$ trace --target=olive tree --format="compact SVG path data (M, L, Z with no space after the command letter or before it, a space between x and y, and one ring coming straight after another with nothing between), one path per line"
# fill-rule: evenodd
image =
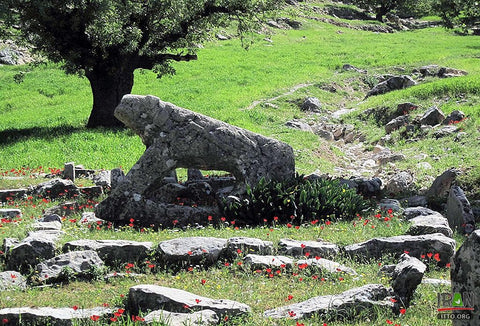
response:
M0 0L0 8L8 8L8 12L17 22L23 37L37 50L54 62L61 62L67 73L75 73L85 76L90 82L93 95L93 107L86 127L116 126L121 124L113 115L114 110L124 95L130 93L134 82L134 71L139 68L154 70L159 76L174 72L170 63L177 61L186 61L198 59L194 50L207 39L207 32L215 27L235 23L240 34L250 31L257 26L261 14L276 6L279 0Z
M436 5L436 9L439 15L442 19L444 23L445 27L450 28L460 27L464 32L468 32L469 29L476 26L480 26L480 2L477 0L437 0Z

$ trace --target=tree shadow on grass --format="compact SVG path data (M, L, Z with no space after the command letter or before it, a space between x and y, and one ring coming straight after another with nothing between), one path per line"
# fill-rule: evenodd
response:
M0 146L4 145L8 145L19 142L24 141L28 139L33 139L52 140L62 136L68 135L79 132L89 130L85 127L81 126L74 126L65 124L53 127L38 127L24 128L20 129L14 128L7 129L0 131Z

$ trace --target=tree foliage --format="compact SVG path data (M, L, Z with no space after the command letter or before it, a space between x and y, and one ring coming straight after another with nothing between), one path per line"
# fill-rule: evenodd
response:
M468 32L469 29L475 26L480 26L480 2L475 0L437 0L436 5L436 9L439 15L443 19L444 25L448 28L453 28L457 27L461 28L464 32Z
M400 16L405 17L417 17L431 13L433 3L431 3L435 0L357 0L352 3L363 9L370 11L374 13L378 21L382 21L384 16L388 13L394 12Z
M207 39L209 30L215 27L227 25L234 21L241 35L256 28L261 14L274 7L278 0L0 0L0 8L8 8L9 16L17 18L22 36L32 44L35 50L40 52L54 62L62 62L67 73L75 73L86 76L91 83L94 100L94 106L88 124L91 127L102 125L117 125L118 121L113 118L113 111L123 95L129 93L133 85L133 73L136 68L153 69L160 76L175 72L170 64L174 61L184 61L195 60L197 46Z

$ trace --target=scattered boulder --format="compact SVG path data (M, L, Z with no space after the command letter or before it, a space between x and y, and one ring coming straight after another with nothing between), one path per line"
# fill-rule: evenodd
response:
M366 259L379 258L385 255L392 255L398 257L404 253L408 253L410 256L418 258L428 253L433 253L438 254L438 266L444 266L450 262L455 250L456 241L442 234L432 234L415 236L407 235L379 238L374 238L364 242L346 246L344 250L347 255L360 259Z
M400 262L396 266L393 272L392 281L392 286L394 293L400 298L400 302L404 305L405 308L409 306L410 302L417 287L422 281L425 272L428 267L418 259L410 256L407 254L403 254L400 258Z
M17 218L22 217L22 213L20 209L13 209L7 208L9 209L0 209L0 217L3 218Z
M454 134L458 132L460 130L457 126L451 125L447 125L449 126L444 126L439 129L435 131L433 135L436 139L449 136Z
M452 237L453 233L452 229L449 226L448 220L444 217L438 214L431 215L421 215L413 218L409 220L412 224L406 234L415 235L432 234L437 233L441 233L448 237Z
M390 310L393 306L392 302L386 299L391 296L390 291L382 285L378 284L369 284L358 288L351 289L339 294L321 296L315 297L305 301L286 306L265 311L264 314L265 318L279 319L283 318L296 319L308 318L315 314L319 318L328 320L345 319L353 319L359 311L382 309L386 309Z
M285 124L285 126L295 129L297 129L308 132L312 132L313 134L313 130L312 127L308 124L302 121L295 119L293 120L287 121Z
M434 126L440 124L445 120L445 116L443 112L435 106L430 108L429 108L420 119L420 123L423 125Z
M301 106L301 108L303 111L312 112L321 112L322 106L322 105L319 99L315 97L306 97L304 101Z
M418 108L418 105L408 102L404 103L401 103L397 105L397 108L395 114L397 117L400 116L405 116L409 114Z
M465 114L461 111L457 110L454 110L448 115L442 123L445 125L449 125L457 123L462 121L466 118Z
M376 177L369 179L361 177L356 177L349 179L340 179L340 184L347 184L351 188L356 189L358 193L366 197L373 197L379 195L382 189L382 182L380 178Z
M453 229L463 233L469 234L475 230L475 218L469 202L461 188L457 186L451 187L447 202L447 207L446 216L448 220L450 227Z
M47 182L42 183L35 187L34 193L39 196L46 198L56 198L61 197L72 198L81 194L77 186L70 180L56 178Z
M410 116L408 115L403 115L393 119L389 122L387 124L385 127L385 132L388 134L410 123Z
M374 156L373 158L378 165L384 165L388 163L392 163L398 161L402 161L406 159L406 155L399 153L393 153L389 150L385 150L375 155Z
M150 312L147 316L144 317L144 324L161 323L170 326L182 326L186 325L193 326L201 326L216 325L219 323L219 319L217 315L214 311L210 310L203 310L191 313L175 313L163 310L158 310Z
M38 262L44 260L52 258L55 256L55 243L56 237L50 233L44 231L40 232L33 232L27 237L6 250L7 255L6 258L6 263L7 269L19 271L23 273L27 271L32 267L38 264Z
M443 78L456 77L463 76L469 74L465 71L464 71L457 69L447 67L443 67L436 65L426 65L428 66L424 66L414 69L413 72L415 73L419 73L424 77L436 77Z
M335 244L327 242L321 241L302 241L287 239L281 239L278 244L278 253L282 255L287 255L295 257L305 257L306 253L313 257L317 256L320 257L335 257L340 252L340 248Z
M43 282L52 283L64 280L70 277L92 278L88 275L96 268L101 268L104 264L96 252L92 250L86 250L84 251L74 251L54 257L39 264L35 267L35 271L34 282L43 283Z
M425 207L418 206L416 207L410 207L406 208L403 212L403 217L407 220L409 220L419 216L423 216L436 215L443 217L440 213Z
M429 204L437 205L445 200L450 189L452 184L460 173L458 170L452 168L452 169L447 170L435 179L430 188L427 190L426 195Z
M18 289L25 290L27 286L27 281L25 277L23 275L16 271L3 271L5 272L0 272L0 291L11 290Z
M402 212L403 210L403 208L401 204L398 200L385 198L385 199L380 200L379 205L378 205L380 210L386 212L390 210L394 212Z
M244 264L250 266L252 270L260 270L268 268L282 268L290 269L294 263L292 259L288 257L283 256L261 255L252 254L248 254L243 260Z
M20 199L26 196L28 189L9 189L7 190L0 190L0 202L6 202L10 201L14 199Z
M224 256L228 241L227 239L214 238L208 237L186 237L163 241L159 243L157 251L159 261L170 268L175 268L196 265L200 265L204 267L210 266L216 263L218 259Z
M149 258L153 250L153 243L149 242L141 242L122 240L76 240L68 242L63 246L62 251L66 253L75 250L92 250L96 252L100 258L107 264L111 266L118 266L119 264L132 263L138 263L143 262Z
M385 191L390 194L399 195L407 193L413 191L412 187L414 183L414 177L410 172L406 171L401 171L401 172L394 174L387 182L385 187Z
M96 186L98 186L106 188L110 188L111 186L111 171L109 170L102 170L93 176L93 182L94 182Z
M41 222L57 222L62 223L62 219L59 215L55 214L46 214L42 216L42 218L38 221Z
M367 93L366 97L383 94L394 90L398 90L410 87L416 85L416 83L411 77L403 75L405 76L395 76L388 79L378 84Z
M54 231L59 231L62 229L62 225L61 222L55 221L51 221L53 222L37 222L32 225L33 230L36 231L47 231L45 230Z
M0 320L8 320L7 325L45 325L68 326L76 325L78 323L82 323L80 324L91 322L91 317L96 316L100 317L104 316L108 316L112 314L112 310L104 307L100 307L89 309L58 308L44 307L22 307L20 308L8 308L0 309Z
M461 305L467 308L475 308L471 312L471 320L468 321L454 320L452 325L461 326L473 325L472 321L478 321L480 317L480 275L478 272L480 269L480 263L478 257L480 257L480 230L474 230L465 241L456 253L453 259L451 270L452 293L459 293L463 299ZM469 296L469 302L465 299Z
M179 313L186 313L204 310L213 310L218 316L222 318L226 315L232 317L247 314L251 311L250 307L244 304L230 300L222 299L218 300L200 296L194 294L186 291L154 285L148 285L142 284L130 288L129 291L127 307L129 311L134 314L138 314L139 311L153 311L161 309L172 312Z
M354 71L359 73L366 74L367 72L367 70L361 69L354 66L350 64L345 64L342 66L342 70L347 71Z
M229 257L236 257L240 254L247 254L270 255L273 253L273 243L270 241L264 241L260 239L243 237L236 237L228 239L225 254Z
M115 111L115 116L138 134L148 149L128 173L124 180L113 189L109 197L96 207L96 215L100 218L126 224L133 215L140 224L150 225L154 222L164 221L163 227L168 227L170 222L178 216L188 218L193 215L192 210L198 215L204 212L192 207L180 206L174 209L157 205L162 203L151 203L150 196L162 183L164 178L169 176L172 171L179 167L226 171L233 174L240 187L244 182L254 186L261 178L281 180L294 176L295 168L293 149L287 144L178 107L152 96L125 95ZM212 214L208 211L205 217Z

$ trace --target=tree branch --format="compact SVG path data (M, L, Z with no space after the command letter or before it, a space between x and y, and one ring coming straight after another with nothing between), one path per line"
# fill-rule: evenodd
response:
M197 60L197 54L157 54L158 55L146 56L139 56L138 61L139 63L137 68L149 69L153 69L156 64L171 60L179 62L182 61L188 61Z

